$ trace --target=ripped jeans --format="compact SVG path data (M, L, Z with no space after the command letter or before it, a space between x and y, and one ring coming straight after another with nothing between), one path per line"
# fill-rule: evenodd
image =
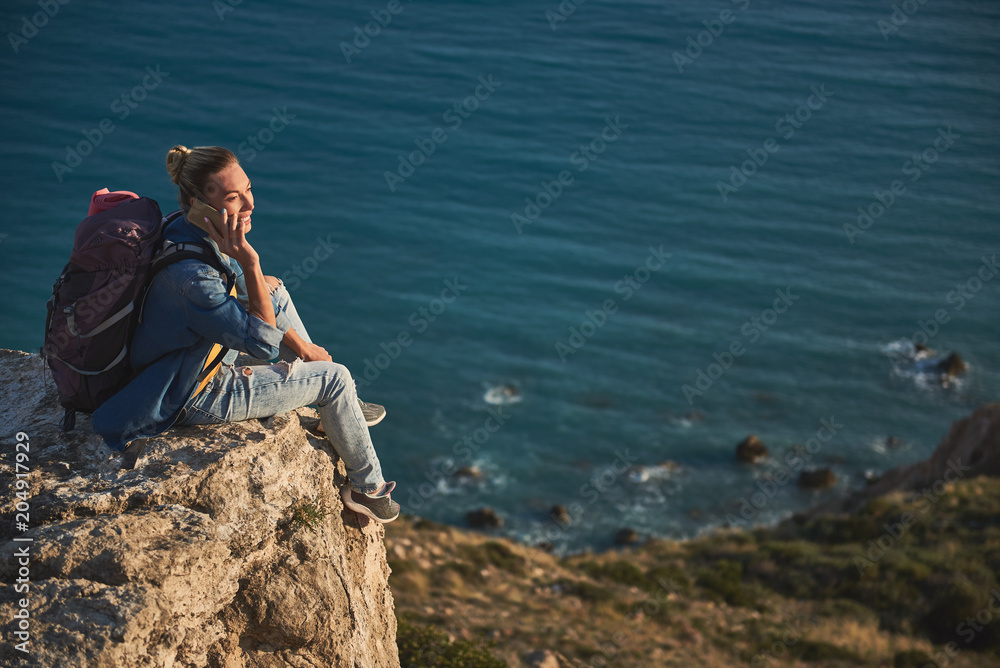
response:
M249 365L223 364L208 384L186 407L186 412L175 425L215 424L268 417L305 406L316 404L323 429L336 452L344 460L351 487L359 492L376 492L384 482L379 461L370 437L367 425L359 404L354 381L348 369L341 364L323 361L303 361L283 341L279 348L279 362L270 365L265 361ZM281 280L276 288L269 286L279 328L288 323L303 340L311 341Z

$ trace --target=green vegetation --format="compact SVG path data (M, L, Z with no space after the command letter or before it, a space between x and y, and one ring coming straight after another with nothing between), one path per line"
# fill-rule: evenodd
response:
M296 505L293 509L291 520L292 525L298 529L315 530L321 523L328 513L324 503L321 501L310 502L304 501Z
M730 605L745 607L754 607L758 601L748 589L743 584L743 564L739 562L725 559L720 559L707 568L701 570L698 575L696 583L712 595L714 599L724 601Z
M954 641L965 647L960 624L986 608L993 590L998 589L997 568L1000 557L1000 480L983 479L957 486L952 492L929 507L928 501L897 496L877 499L854 517L826 517L801 523L796 529L797 539L761 540L757 551L748 555L732 555L757 582L781 596L815 600L849 599L877 614L883 629L904 633L920 633L938 644ZM967 645L972 648L984 649L1000 647L1000 600L994 604L998 623L986 625ZM755 532L759 539L770 538L777 533L789 534L788 528Z
M393 531L408 537L407 545L448 546L432 555L391 557L396 608L422 624L433 623L456 634L471 621L477 628L501 630L492 654L516 664L528 649L552 649L586 664L595 655L613 657L617 665L745 665L756 658L774 665L808 665L825 668L867 666L910 668L947 660L949 668L984 668L1000 665L1000 478L981 477L957 482L932 498L897 493L877 499L854 515L795 519L778 527L741 531L725 530L688 541L655 540L625 552L589 553L562 558L501 540L421 521L387 527L388 542ZM408 632L428 646L440 641L440 634ZM430 659L416 665L448 665ZM417 568L415 558L428 562Z
M488 541L478 545L466 545L460 550L460 554L475 566L481 568L492 565L500 569L516 575L523 575L526 561L524 557L520 556L503 543L496 541Z
M399 619L397 627L397 642L401 668L506 668L507 664L496 658L489 652L489 648L463 640L450 641L448 635L431 626L422 627L414 625L403 619Z

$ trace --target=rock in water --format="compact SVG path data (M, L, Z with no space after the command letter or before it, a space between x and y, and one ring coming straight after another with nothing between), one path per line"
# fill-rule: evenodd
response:
M477 466L471 465L473 466L464 466L457 470L453 475L456 479L465 480L476 480L483 477L482 471Z
M638 532L631 528L623 528L616 533L615 540L616 545L630 545L638 543L640 539Z
M6 556L28 545L30 583L27 592L0 590L0 617L10 621L26 597L30 613L29 665L9 641L0 646L0 664L73 667L345 665L370 668L399 666L393 599L389 587L382 526L343 508L336 487L346 481L344 467L326 441L309 436L299 423L316 419L315 410L304 407L264 421L175 428L149 441L134 470L121 470L121 460L93 433L88 416L78 416L76 430L64 434L55 386L37 355L0 349L0 382L8 397L0 410L0 459L5 470L14 471L16 433L27 433L28 529L14 526L14 503L9 503L0 534ZM325 513L312 529L292 523L293 510L304 502ZM0 559L0 579L11 584L18 578L16 559ZM5 500L17 499L13 474L0 480Z
M826 489L834 486L836 482L836 475L831 469L819 469L817 470L805 470L801 472L798 483L801 488L810 490L819 489Z
M746 463L754 463L768 456L768 450L756 435L751 434L737 445L736 452L736 456L739 461Z
M855 513L876 497L896 491L917 492L941 484L970 479L980 475L1000 476L1000 401L982 405L970 415L952 423L951 428L929 459L914 464L897 467L883 474L867 488L858 490L844 498L833 499L802 514L800 518L813 518L830 513Z
M567 508L563 505L557 504L550 509L550 516L558 523L564 525L569 525L572 520Z
M483 508L478 510L469 512L466 517L468 524L474 528L496 528L503 525L503 519L491 508Z
M962 374L966 369L966 365L961 356L953 352L938 364L938 369L942 375L944 380L948 380L953 379Z

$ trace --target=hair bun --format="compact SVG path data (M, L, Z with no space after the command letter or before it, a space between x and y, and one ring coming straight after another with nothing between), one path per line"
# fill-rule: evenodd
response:
M166 167L173 183L179 184L181 172L186 158L191 154L191 150L185 146L181 145L176 145L168 151L166 158Z

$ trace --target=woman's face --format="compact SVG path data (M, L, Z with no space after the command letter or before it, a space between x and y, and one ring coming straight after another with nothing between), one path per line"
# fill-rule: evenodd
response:
M249 179L239 164L234 163L211 176L205 188L205 194L208 204L220 211L227 210L230 220L235 217L244 222L244 232L249 232L251 225L251 213L254 207L254 202Z

